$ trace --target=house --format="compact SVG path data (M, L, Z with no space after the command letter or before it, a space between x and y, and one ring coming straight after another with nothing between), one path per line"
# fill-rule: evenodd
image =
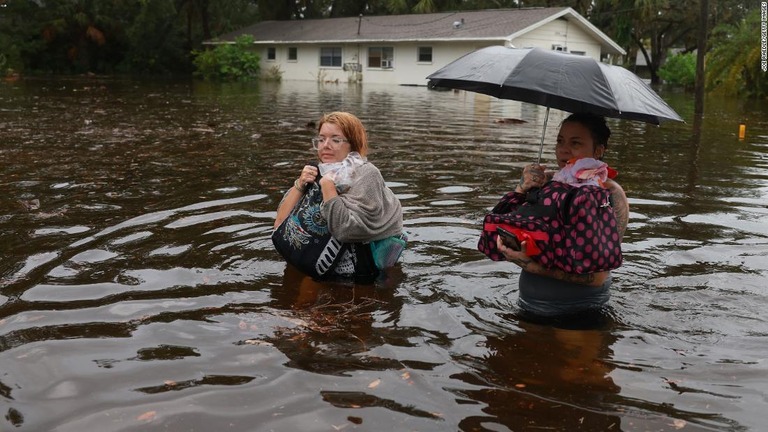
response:
M533 47L565 51L611 62L626 54L622 48L574 10L568 7L487 10L387 16L368 16L284 21L263 21L205 43L209 45L232 42L240 35L250 35L255 39L254 46L260 55L262 73L269 71L280 73L283 80L345 81L405 85L427 85L426 76L466 53L491 45L513 46L518 48Z

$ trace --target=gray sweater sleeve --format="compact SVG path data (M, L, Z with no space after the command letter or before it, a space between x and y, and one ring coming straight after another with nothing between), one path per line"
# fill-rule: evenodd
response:
M403 223L402 205L392 191L385 185L384 180L379 170L372 163L366 163L356 169L354 182L348 191L324 203L320 210L328 222L329 230L336 239L343 242L366 242L381 239L402 233Z

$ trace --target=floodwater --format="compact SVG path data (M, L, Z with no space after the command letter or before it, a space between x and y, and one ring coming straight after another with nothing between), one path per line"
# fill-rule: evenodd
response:
M677 431L761 431L768 400L768 105L710 97L700 133L693 133L692 96L671 90L661 94L688 122L658 126L610 119L613 136L606 160L616 168L632 205L623 266L615 271L610 307L591 322L539 322L523 319L516 306L518 269L510 263L490 261L475 249L482 216L516 182L520 168L536 159L545 110L535 106L463 93L430 91L425 88L298 82L218 85L197 82L82 79L24 80L0 86L0 431ZM405 225L411 240L400 265L374 286L312 283L282 262L270 243L271 229L279 199L313 155L310 149L311 122L331 110L352 110L367 124L373 149L370 157L403 202ZM552 166L554 137L563 112L551 113L543 160ZM746 138L738 138L738 123L746 123Z

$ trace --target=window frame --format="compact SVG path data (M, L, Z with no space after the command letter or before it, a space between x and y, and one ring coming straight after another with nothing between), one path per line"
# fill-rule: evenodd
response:
M394 68L394 47L390 46L370 46L367 50L367 67L371 68L387 70ZM375 50L378 50L378 53L374 53ZM387 61L388 66L384 66Z
M433 47L431 46L417 46L417 63L422 64L432 64L433 62ZM422 50L428 50L429 60L425 60L421 57L427 53L422 52Z
M320 47L319 56L319 67L337 68L341 68L343 65L343 48L340 46L329 46L325 47ZM329 59L331 64L324 64L324 59ZM326 54L327 50L331 50L330 55ZM338 60L338 64L335 64L336 60ZM338 50L338 56L336 55Z

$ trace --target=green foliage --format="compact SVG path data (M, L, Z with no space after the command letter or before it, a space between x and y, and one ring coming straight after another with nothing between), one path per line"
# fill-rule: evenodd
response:
M188 73L192 72L191 51L213 35L222 34L254 23L258 18L258 11L253 0L60 0L53 1L0 0L0 54L5 59L2 68L10 68L25 74L46 73L111 73L115 72L146 73Z
M146 73L190 73L194 68L191 53L202 46L203 41L253 24L259 20L277 20L436 12L519 7L570 6L583 15L625 49L646 47L650 58L651 78L658 78L658 68L664 64L667 52L673 47L695 48L694 40L699 23L698 0L320 0L64 0L49 1L29 0L0 0L0 51L1 67L24 73L110 73L115 72ZM709 0L709 26L717 29L709 39L715 49L707 59L714 76L709 83L712 88L739 88L743 94L764 93L766 77L753 64L758 54L755 39L760 31L739 29L746 15L759 9L759 3L752 0Z
M237 38L234 44L225 43L218 45L213 49L198 51L193 51L194 58L193 62L196 68L195 75L200 76L207 80L222 81L241 81L254 79L259 76L260 62L259 55L252 51L253 37L248 35L242 35Z
M669 57L663 66L659 70L659 76L668 83L677 86L689 88L693 87L695 83L696 65L696 57L695 53L687 53L683 54L679 54Z
M148 73L155 74L166 74L174 72L185 71L191 72L192 67L189 49L185 49L184 29L179 22L166 18L176 14L173 0L154 0L141 3L140 11L127 31L127 48L124 59L120 65L120 69L127 72L142 74Z
M762 98L768 97L768 73L761 69L760 43L756 42L760 31L760 9L755 9L746 18L736 25L726 25L718 26L713 32L713 48L707 55L705 65L707 88L716 92L741 95L749 97Z
M652 82L657 83L660 77L658 71L665 62L667 54L672 48L684 48L687 52L696 49L699 26L703 24L700 18L700 0L593 0L585 3L590 5L587 11L574 7L578 11L584 15L596 26L629 52L633 54L635 50L645 49L649 56L648 66ZM738 22L749 10L760 6L753 0L708 0L707 27L711 28L721 24ZM628 60L633 63L634 58Z
M24 58L30 54L37 51L36 44L30 41L33 32L28 27L22 18L23 16L30 17L35 17L40 8L37 5L26 2L9 2L4 4L0 18L0 62L0 76L4 76L8 73L17 72L22 72L25 68Z
M414 5L412 9L414 13L433 13L438 11L437 7L432 0L421 0L415 5Z
M0 35L0 77L8 75L21 70L23 67L20 53L18 48L11 43L5 35Z

